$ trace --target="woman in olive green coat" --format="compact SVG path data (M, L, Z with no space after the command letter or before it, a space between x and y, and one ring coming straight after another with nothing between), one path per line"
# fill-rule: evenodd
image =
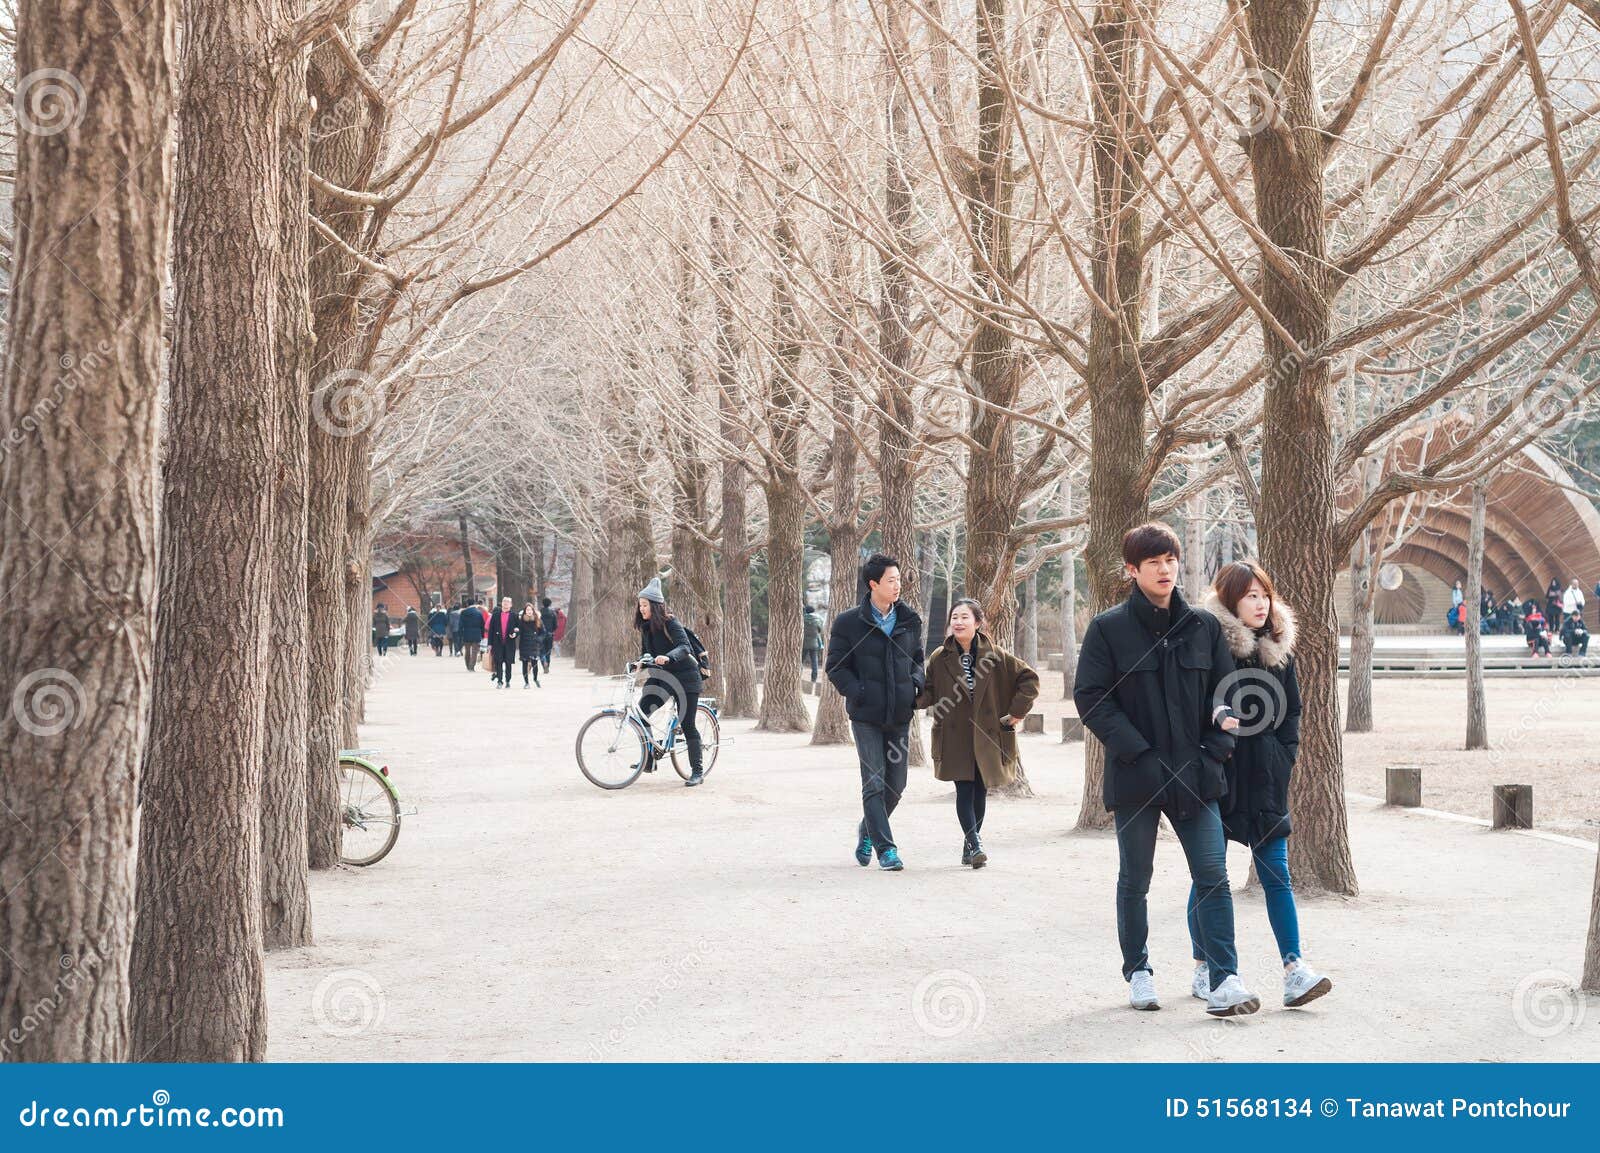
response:
M981 869L988 859L980 841L988 790L1015 781L1019 762L1016 728L1040 692L1038 674L1023 661L995 644L982 629L984 618L981 606L970 598L961 598L951 608L946 640L927 660L925 685L917 699L917 706L929 709L932 723L931 745L936 779L955 783L957 816L964 833L962 864Z

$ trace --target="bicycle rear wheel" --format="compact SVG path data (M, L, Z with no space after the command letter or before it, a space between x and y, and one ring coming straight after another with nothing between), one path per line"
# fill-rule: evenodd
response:
M702 775L709 775L716 762L720 740L720 727L715 713L703 703L696 708L697 728L700 734L702 749ZM680 728L674 735L674 742L671 748L671 761L679 776L685 780L689 779L692 769L689 763L687 743Z
M372 865L387 855L397 841L401 822L398 800L380 773L366 765L353 761L341 761L339 766L342 824L340 856L343 864L360 867Z
M639 725L627 712L619 709L607 709L588 720L578 732L575 750L580 770L589 781L599 787L610 790L625 788L636 780L643 770L650 754L648 738Z

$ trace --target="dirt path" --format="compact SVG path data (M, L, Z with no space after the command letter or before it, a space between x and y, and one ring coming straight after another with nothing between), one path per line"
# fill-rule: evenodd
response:
M1114 929L1115 839L1070 833L1081 782L1081 744L1061 745L1058 732L1023 738L1036 801L991 803L985 834L994 862L982 872L961 869L951 789L916 769L894 827L909 868L898 876L856 866L850 854L859 807L857 771L849 748L811 748L807 736L756 734L750 721L725 726L734 739L705 787L691 791L667 770L614 794L595 789L575 769L572 737L597 700L595 681L559 659L545 689L497 691L452 659L392 654L371 698L362 744L382 749L408 803L416 806L392 855L376 867L313 877L316 947L269 957L271 1060L817 1060L1600 1060L1600 1001L1542 985L1540 974L1577 975L1596 857L1586 850L1353 803L1350 822L1362 896L1301 903L1305 952L1337 981L1335 993L1310 1010L1283 1012L1271 935L1258 890L1237 900L1243 975L1268 1007L1245 1021L1213 1022L1187 994L1186 880L1176 840L1163 837L1151 894L1152 954L1164 1010L1145 1014L1127 1010ZM1380 730L1417 686L1386 683L1377 703ZM1247 861L1236 846L1230 872L1241 885Z

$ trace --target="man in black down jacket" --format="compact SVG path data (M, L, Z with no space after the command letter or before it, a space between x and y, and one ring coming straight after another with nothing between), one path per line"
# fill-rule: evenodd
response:
M871 555L861 570L868 590L860 605L837 614L832 624L824 668L831 683L844 696L860 764L863 812L855 854L859 864L866 867L876 846L881 867L894 871L903 868L888 822L906 786L909 731L915 699L925 680L923 626L921 616L899 598L900 580L898 561L880 553Z
M1224 832L1217 800L1227 793L1224 763L1232 753L1237 722L1223 703L1235 665L1215 616L1188 604L1176 589L1180 544L1172 528L1155 521L1130 530L1123 539L1124 571L1133 584L1126 601L1097 615L1087 628L1078 659L1074 699L1080 718L1105 747L1103 801L1114 816L1118 843L1117 924L1131 1004L1137 1009L1159 1009L1147 949L1147 898L1160 815L1165 812L1182 845L1198 896L1197 911L1212 985L1206 1011L1217 1016L1254 1012L1260 1001L1245 990L1237 974L1232 897L1226 871Z

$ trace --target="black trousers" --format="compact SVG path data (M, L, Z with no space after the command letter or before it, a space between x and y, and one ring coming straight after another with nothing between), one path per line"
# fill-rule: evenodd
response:
M545 672L548 672L553 648L553 635L547 633L543 638L541 644L541 648L540 659Z
M956 808L958 819L962 827L966 844L970 847L977 845L985 814L987 788L976 768L974 780L954 782L956 791Z
M504 684L510 684L510 679L514 670L516 661L515 641L508 643L503 642L492 649L493 664L493 672L496 679Z
M537 658L522 657L521 661L523 681L526 686L529 682L530 670L532 674L532 683L539 684L539 662Z
M697 726L697 709L701 692L682 690L666 682L649 680L642 691L638 708L647 717L664 704L675 700L678 706L679 728L686 742L692 772L702 772L702 738Z

